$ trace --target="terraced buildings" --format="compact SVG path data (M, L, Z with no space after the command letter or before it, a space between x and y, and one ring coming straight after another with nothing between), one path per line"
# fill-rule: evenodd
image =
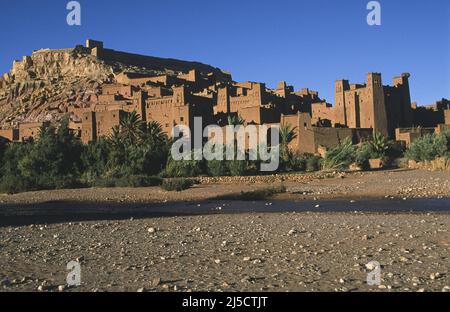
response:
M356 143L367 138L375 131L400 140L409 141L406 134L417 132L417 127L426 125L429 129L442 128L449 124L449 102L444 99L425 114L419 112L424 109L411 103L409 84L409 73L393 78L393 86L383 85L381 73L368 73L365 84L351 84L346 80L335 81L335 106L331 105L319 97L319 93L305 88L297 91L283 81L279 83L276 89L270 89L262 82L234 82L230 74L219 69L199 63L143 56L105 49L102 42L88 40L85 47L79 46L70 50L40 50L31 57L26 57L20 62L15 62L12 72L0 79L0 108L10 105L12 110L18 103L25 104L24 120L17 122L17 117L11 124L0 131L0 135L12 141L23 140L37 135L36 127L44 122L53 121L51 117L43 120L29 120L34 116L40 117L70 115L70 127L86 143L108 135L125 115L135 110L145 122L157 121L169 135L174 126L182 124L192 128L194 117L202 117L205 125L210 124L226 125L230 116L239 116L247 124L272 124L289 123L297 133L297 140L291 144L296 151L316 153L319 147L333 147L349 136ZM68 98L61 98L51 92L43 97L36 96L41 106L26 102L27 88L31 88L30 97L48 87L47 79L55 79L60 85L67 77L71 78L71 91L64 84L60 91L69 93ZM73 85L80 84L79 80L86 81L86 89L74 90ZM30 112L26 110L30 105L35 109Z

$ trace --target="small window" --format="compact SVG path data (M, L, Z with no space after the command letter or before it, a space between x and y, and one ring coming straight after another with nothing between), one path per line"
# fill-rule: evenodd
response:
M184 122L182 121L184 121L184 117L180 117L180 121Z

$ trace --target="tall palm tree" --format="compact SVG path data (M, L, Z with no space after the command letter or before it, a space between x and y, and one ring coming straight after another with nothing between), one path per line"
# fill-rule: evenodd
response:
M112 129L112 133L108 136L107 140L111 145L112 146L116 148L117 147L121 147L122 145L122 139L119 126L114 126Z
M156 143L161 143L167 141L168 138L166 134L163 130L161 125L157 122L156 121L152 121L148 123L146 135L148 139Z
M122 137L123 141L132 144L136 144L142 140L144 131L143 131L145 123L141 119L139 114L135 111L134 111L126 115L126 117L120 120L120 136Z
M244 120L240 115L228 115L227 119L228 123L228 125L234 126L243 125L245 121Z
M289 154L289 144L294 140L297 138L296 130L296 126L294 129L290 124L282 124L280 127L279 133L280 137L280 150L282 158L286 160Z

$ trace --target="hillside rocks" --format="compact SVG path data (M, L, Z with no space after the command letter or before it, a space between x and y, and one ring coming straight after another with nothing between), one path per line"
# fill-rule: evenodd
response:
M62 116L68 112L70 107L86 108L92 106L96 101L103 84L115 82L115 74L126 72L154 75L170 74L181 68L192 68L204 71L222 72L220 70L205 64L152 57L141 56L104 49L102 53L110 57L101 57L91 48L80 46L74 48L56 50L44 49L34 51L31 56L24 56L22 60L13 62L11 71L0 76L0 127L5 129L17 126L21 122L55 122L60 120Z
M15 125L19 122L30 122L57 121L68 111L68 107L72 106L85 107L90 105L91 98L99 93L101 84L112 81L113 73L112 67L90 55L86 54L79 48L62 50L40 50L35 52L30 56L25 56L22 61L14 61L12 71L3 76L0 92L0 126L6 127Z

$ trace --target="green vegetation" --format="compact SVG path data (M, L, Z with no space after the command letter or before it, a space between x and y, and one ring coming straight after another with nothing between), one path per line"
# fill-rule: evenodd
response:
M192 151L191 160L174 160L170 156L167 162L165 169L163 173L163 176L170 178L190 177L194 177L199 176L205 174L206 169L206 165L204 160L195 160L195 152Z
M183 190L192 186L192 180L184 178L203 176L238 176L260 174L261 161L237 160L189 160L175 161L170 156L171 141L162 130L161 126L156 122L144 123L135 112L126 116L117 127L113 128L110 136L85 145L68 129L68 118L64 118L58 127L50 126L42 127L36 140L25 143L9 143L0 139L0 193L15 193L33 190L86 187L136 187L159 186L169 190ZM282 125L280 132L280 167L278 172L313 172L322 168L334 170L346 169L355 162L366 169L370 158L394 159L402 156L403 151L380 134L375 133L372 139L355 147L349 137L338 146L327 151L324 160L317 155L293 153L289 148L290 143L296 138L295 130L289 125ZM413 142L404 155L409 159L420 161L430 161L440 157L450 157L450 132L438 135L427 135ZM282 192L282 188L272 188L259 191L242 194L243 198L264 198ZM229 124L239 124L243 122L239 116L229 117ZM195 151L191 159L195 159ZM247 151L246 159L250 158Z
M323 160L323 169L347 169L353 162L365 169L369 167L369 159L381 159L385 162L387 162L391 159L401 157L403 152L394 142L390 141L380 133L374 133L371 139L356 146L352 144L352 142L350 138L345 139L341 144L334 148L327 151L325 158Z
M162 188L167 191L175 191L180 192L184 190L186 190L192 187L195 183L195 181L191 179L181 178L175 178L171 179L165 179L162 183Z
M289 161L290 155L289 144L297 138L296 129L297 128L293 128L290 124L284 124L282 125L281 125L279 133L280 137L280 157L282 162L285 163Z
M323 169L344 169L348 168L350 164L354 162L355 160L356 147L352 143L351 138L346 138L343 142L334 148L328 150L323 161Z
M386 162L392 158L401 156L402 152L403 151L399 151L394 142L389 140L380 133L374 133L372 139L368 141L361 144L357 149L355 159L356 163L364 168L368 168L368 159L377 159L379 158Z
M83 150L83 146L80 141L76 139L68 128L68 119L64 119L61 123L59 132L52 126L40 128L40 137L35 143L29 144L14 144L9 146L4 153L1 171L4 173L0 184L0 192L8 193L12 193L30 190L49 189L54 189L72 187L79 187L84 185L78 178L82 170L82 166L81 155Z
M162 178L158 177L141 175L134 175L130 176L126 176L119 178L100 178L95 181L94 186L99 187L144 187L157 186L161 186L163 181Z
M286 193L287 189L284 185L282 185L278 187L271 187L259 189L254 191L246 192L241 192L241 194L240 199L246 201L252 201L263 200L268 199L278 194Z
M288 159L284 163L283 168L284 166L284 171L289 172L312 172L320 170L322 160L319 156L311 154L307 154L293 153L289 150Z
M39 136L34 142L26 143L10 143L6 148L0 147L0 151L2 155L0 193L13 193L34 190L83 187L88 186L128 186L132 187L160 185L161 179L153 177L160 173L164 167L169 153L169 140L163 133L160 126L154 123L144 124L140 119L139 115L132 113L120 123L119 127L114 128L111 137L84 145L68 128L68 119L64 118L58 127L50 126L41 128Z
M435 159L439 157L450 157L450 132L446 132L438 135L436 134L430 134L426 135L421 138L415 140L406 151L405 155L408 159L422 162L423 161L430 161Z

